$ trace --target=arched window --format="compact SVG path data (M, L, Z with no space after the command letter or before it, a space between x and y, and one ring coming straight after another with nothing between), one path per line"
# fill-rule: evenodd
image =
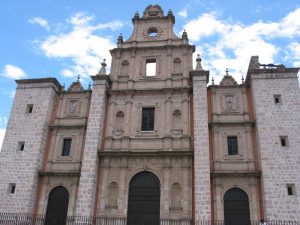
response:
M129 189L128 206L127 225L134 225L138 224L149 225L160 225L160 184L159 180L153 173L147 172L141 172L136 175L131 179Z
M247 194L242 190L238 188L232 188L225 193L224 198L224 215L225 225L237 225L235 224L244 225L250 225L250 219L249 200Z
M171 209L181 209L181 185L179 183L175 183L172 185L171 192Z
M56 186L49 194L48 203L47 207L45 223L47 225L65 225L66 223L67 216L68 210L69 197L69 193L67 189L65 187L61 186Z

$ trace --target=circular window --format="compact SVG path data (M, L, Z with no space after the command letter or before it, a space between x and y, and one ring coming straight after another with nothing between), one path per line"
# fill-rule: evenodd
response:
M157 29L158 28L151 27L153 28L149 28L148 31L148 36L151 37L157 37L158 32Z

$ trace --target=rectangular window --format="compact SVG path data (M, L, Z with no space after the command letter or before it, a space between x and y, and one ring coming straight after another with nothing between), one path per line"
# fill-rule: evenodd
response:
M154 120L155 108L153 107L147 107L142 109L142 126L141 130L144 131L153 131L154 129Z
M280 142L282 147L287 147L288 145L288 141L287 136L280 136Z
M288 184L286 185L287 189L287 194L291 196L294 195L296 195L295 190L295 184Z
M274 102L277 106L278 105L282 104L281 95L274 95Z
M16 185L15 183L9 183L8 193L13 194L15 193Z
M156 76L156 59L147 59L146 62L146 77L155 76Z
M25 146L25 142L24 141L20 141L19 143L18 141L18 145L17 150L20 151L24 151Z
M27 104L26 111L26 113L30 113L29 114L33 112L33 104Z
M228 155L238 155L238 145L237 136L228 136L227 139L228 151Z
M72 140L71 138L67 138L63 140L63 145L62 156L68 156L70 155L71 145Z

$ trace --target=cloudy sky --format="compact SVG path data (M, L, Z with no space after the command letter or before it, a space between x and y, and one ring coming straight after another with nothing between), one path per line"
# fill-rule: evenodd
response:
M69 86L80 73L82 83L86 88L90 80L89 76L97 73L100 67L99 61L105 58L110 65L109 49L115 48L118 35L122 33L125 40L130 36L132 29L131 19L136 11L141 15L148 4L160 4L166 13L171 8L176 18L174 30L180 37L184 28L188 33L190 43L196 45L196 52L201 54L204 68L209 70L217 83L224 74L226 69L240 82L247 69L249 60L252 55L259 55L261 63L267 63L284 64L288 67L300 67L300 0L294 0L227 0L187 0L183 1L165 0L159 1L137 0L116 0L112 1L80 0L10 0L0 2L0 26L2 31L0 37L0 146L1 146L15 91L15 79L46 77L56 77L63 85Z

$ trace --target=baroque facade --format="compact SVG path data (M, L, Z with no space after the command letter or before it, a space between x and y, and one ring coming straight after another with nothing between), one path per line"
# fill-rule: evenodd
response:
M173 33L174 17L171 10L165 15L159 5L149 5L141 17L137 12L132 20L134 27L131 37L125 41L119 36L116 48L111 50L112 61L110 74L106 75L104 61L98 75L92 76L93 88L84 89L78 79L66 91L55 78L17 80L17 88L0 156L0 212L38 214L46 214L46 219L54 215L123 218L129 224L159 224L160 220L182 221L213 220L224 220L234 224L241 219L246 224L258 219L300 221L300 162L300 95L297 74L300 68L286 68L282 65L260 65L257 55L251 58L245 80L239 85L227 71L220 83L207 86L210 71L203 70L198 56L196 69L193 69L192 56L196 47L189 44L186 31L180 39Z

